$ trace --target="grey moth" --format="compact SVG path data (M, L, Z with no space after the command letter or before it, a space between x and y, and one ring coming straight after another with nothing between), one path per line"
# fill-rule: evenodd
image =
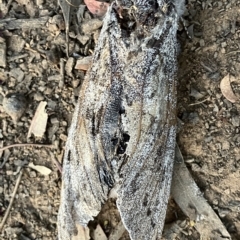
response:
M103 21L103 25L99 39L93 55L92 65L88 71L80 91L78 102L75 110L66 145L63 167L61 202L58 215L58 231L60 240L69 240L76 232L76 224L86 226L99 212L111 193L115 192L117 196L117 205L123 222L132 240L151 240L160 238L162 232L170 190L174 158L176 127L176 95L177 43L176 34L178 26L178 21L183 8L183 0L122 0L113 2L109 8Z

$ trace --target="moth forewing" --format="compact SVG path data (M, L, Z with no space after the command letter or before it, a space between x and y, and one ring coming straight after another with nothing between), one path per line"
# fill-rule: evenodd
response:
M87 74L81 90L78 104L75 111L66 146L63 168L63 187L61 193L61 202L58 217L59 240L69 240L76 232L76 223L85 226L97 215L112 189L116 189L118 198L117 203L123 222L133 240L150 240L159 238L162 232L170 189L174 156L176 123L175 119L176 99L176 36L179 4L172 0L167 1L159 0L152 1L140 0L133 1L123 0L120 14L118 5L114 2L107 12L97 46L94 53L92 65ZM134 6L130 11L129 7Z

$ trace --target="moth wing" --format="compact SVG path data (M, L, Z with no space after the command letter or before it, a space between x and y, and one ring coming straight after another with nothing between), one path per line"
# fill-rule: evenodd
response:
M63 181L61 193L61 201L58 216L58 235L60 240L68 240L77 232L76 223L86 226L90 220L100 212L102 205L106 200L113 181L107 160L111 156L105 152L107 147L104 141L105 134L104 129L108 128L106 118L111 116L106 113L119 110L114 106L118 104L115 102L109 105L109 99L113 99L110 92L106 90L111 84L111 68L108 43L109 38L106 33L100 36L99 42L96 48L94 56L93 65L87 74L80 92L78 103L75 110L68 136L63 163L63 172L62 179ZM117 127L117 120L110 124L112 128Z
M172 171L174 155L173 149L174 143L173 137L175 136L173 127L168 134L171 135L167 142L162 144L162 146L154 146L148 154L147 156L136 155L132 160L136 164L129 164L128 167L132 169L131 174L125 180L119 191L119 196L117 201L117 205L120 211L123 222L133 240L142 240L157 239L161 234L164 224L165 217L170 190L172 175ZM140 151L143 149L136 149L136 151Z
M133 62L135 68L129 64L129 68L136 69L131 76L126 76L126 82L131 82L133 78L141 87L133 88L141 91L138 95L142 97L137 101L133 101L129 106L126 99L124 103L126 113L122 120L124 130L129 133L130 139L125 153L128 157L128 162L123 166L122 171L123 181L118 193L117 205L121 215L124 224L133 240L141 240L158 239L161 234L163 228L170 190L172 175L174 156L176 129L176 77L175 77L177 65L176 60L176 42L177 20L173 18L172 22L165 21L160 27L153 30L152 41L150 38L142 45L141 49ZM149 42L154 44L155 47L148 46ZM156 37L155 33L156 31L159 37Z

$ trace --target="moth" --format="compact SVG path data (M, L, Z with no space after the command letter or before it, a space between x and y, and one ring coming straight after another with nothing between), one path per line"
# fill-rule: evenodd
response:
M123 222L132 240L152 240L161 237L170 190L174 157L176 126L176 82L177 60L177 43L176 34L178 26L178 21L183 8L183 0L123 0L113 2L110 6L103 21L103 27L93 57L92 64L86 76L80 91L78 102L74 114L67 141L63 165L61 200L58 216L58 231L60 240L68 240L77 232L76 223L85 226L98 214L102 206L114 191L117 196L117 205Z

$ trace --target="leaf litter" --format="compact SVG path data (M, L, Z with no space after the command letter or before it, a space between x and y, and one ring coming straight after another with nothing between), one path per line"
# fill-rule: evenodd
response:
M224 97L231 102L234 103L240 99L233 93L233 91L231 85L231 83L234 79L234 77L229 74L228 74L221 80L220 87L221 91Z
M52 171L52 170L44 166L36 165L35 166L32 162L28 164L28 168L29 167L37 171L43 175L45 175L45 176L50 174Z
M48 115L45 110L45 108L47 104L47 102L41 101L38 106L34 116L31 122L31 123L27 136L27 138L30 138L31 134L32 134L36 137L42 138L46 130L47 121L48 119Z

